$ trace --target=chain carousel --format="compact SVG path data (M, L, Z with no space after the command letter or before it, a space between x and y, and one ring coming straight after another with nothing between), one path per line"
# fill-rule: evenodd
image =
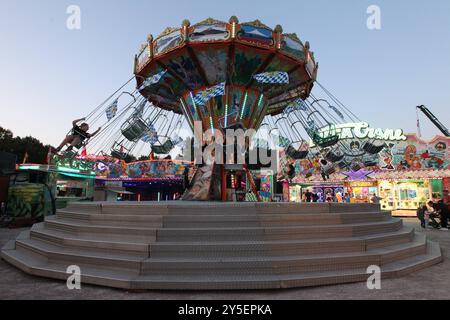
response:
M379 266L383 280L404 275L443 261L439 245L429 241L374 204L318 203L288 203L170 201L149 203L74 202L3 246L1 254L4 259L28 274L67 281L69 265L80 266L83 283L133 290L151 289L162 290L195 290L278 289L368 281L368 266ZM357 170L370 164L369 160L385 147L375 133L357 147L340 139L340 124L358 118L316 79L318 66L307 42L303 42L294 34L284 34L280 25L272 29L259 22L241 23L233 16L228 23L209 19L194 25L185 20L180 28L169 28L157 38L150 36L135 60L135 75L91 113L85 120L92 124L107 120L100 133L86 140L84 146L96 154L121 159L151 152L167 157L178 147L185 148L179 137L184 129L191 135L196 123L200 121L204 129L216 132L231 128L256 129L253 145L272 149L270 138L274 132L279 138L274 141L285 153L283 166L288 168L287 176L292 175L293 164L297 161L310 162L312 170L319 170L325 180L335 170ZM233 169L213 164L199 167L183 200L214 200L222 198L227 174L238 176L239 170L252 181L245 166ZM136 88L130 91L123 90L135 78L137 83Z
M135 59L134 76L85 118L95 123L102 120L106 114L107 121L100 133L86 143L93 153L121 159L153 153L161 157L176 156L192 145L186 145L180 137L180 132L192 136L195 124L201 124L201 131L224 132L228 129L253 129L258 131L249 148L284 149L282 162L287 169L279 177L289 177L295 174L294 163L300 161L307 162L310 169L304 173L307 177L317 170L325 180L336 171L347 170L355 171L374 165L377 155L385 146L377 141L377 137L373 136L370 141L347 143L339 139L336 127L344 123L359 120L357 116L317 81L318 64L308 42L302 42L296 34L285 34L279 25L272 29L258 21L241 23L233 16L228 23L209 19L194 25L185 19L180 28L168 28L156 38L150 35ZM230 200L226 192L228 180L244 180L256 200L260 201L259 191L255 189L253 176L246 165L236 166L213 164L198 165L190 188L183 198L187 200ZM136 87L130 92L122 90L135 77ZM276 145L271 142L275 135L278 139ZM318 92L311 92L316 84Z

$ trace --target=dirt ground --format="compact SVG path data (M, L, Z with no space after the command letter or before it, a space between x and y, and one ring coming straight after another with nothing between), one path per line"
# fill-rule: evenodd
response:
M225 292L217 291L195 292L191 291L187 292L157 291L131 292L82 284L81 290L68 290L65 282L29 276L13 267L1 259L0 264L0 300L23 299L116 299L123 300L127 299L164 300L184 299L191 300L219 300L223 299L236 300L273 300L277 299L290 300L312 299L316 300L341 299L347 300L372 299L388 300L407 299L450 299L450 263L449 259L450 253L450 231L426 230L427 237L440 243L444 257L444 262L429 268L398 279L382 280L382 290L368 290L365 283L348 284L322 287L283 290L257 291L229 291ZM0 229L0 246L4 245L8 240L13 239L24 229L11 230L7 229ZM423 232L415 219L404 219L405 225L414 226L418 232Z

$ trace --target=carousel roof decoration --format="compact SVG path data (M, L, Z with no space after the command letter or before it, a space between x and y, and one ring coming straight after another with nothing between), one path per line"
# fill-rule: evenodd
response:
M282 112L287 103L297 98L307 98L317 75L317 65L311 52L295 35L284 35L281 26L271 28L258 20L241 23L233 16L227 23L210 18L193 25L187 20L183 21L180 28L168 28L156 38L149 35L147 45L136 57L135 70L137 86L142 95L156 106L186 116L190 125L197 120L203 121L204 126L216 128L233 125L240 121L247 128L257 128L266 114L277 114ZM197 97L207 89L221 84L225 85L223 94L212 97L203 107L191 97ZM159 74L164 70L168 70L157 85L142 89L143 80Z
M135 57L134 76L91 113L90 117L97 120L106 114L107 122L100 133L89 142L91 147L96 153L111 154L123 158L131 154L137 155L153 153L167 154L181 144L179 133L184 127L193 129L195 121L201 121L204 131L237 127L257 130L257 141L266 143L273 133L277 132L279 140L276 144L285 148L287 157L292 161L305 161L317 163L326 177L332 175L334 171L359 169L373 164L375 158L386 146L375 138L368 141L358 141L358 148L340 139L335 126L358 119L347 107L317 81L318 65L308 42L304 42L294 33L285 33L280 25L271 28L258 20L240 23L237 17L233 16L226 22L210 18L194 24L185 19L179 27L169 27L156 37L150 35ZM137 82L132 93L120 92L133 78ZM134 100L126 104L121 97L123 93L130 95ZM326 98L317 96L316 89L321 89Z

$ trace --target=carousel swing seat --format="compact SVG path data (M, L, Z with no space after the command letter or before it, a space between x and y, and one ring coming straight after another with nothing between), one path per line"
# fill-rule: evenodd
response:
M351 166L351 170L355 172L356 172L362 169L361 165L358 163L353 163Z
M121 159L125 159L128 155L130 150L129 150L122 145L122 143L119 143L115 142L111 150L111 156L114 158Z
M124 137L129 140L129 141L134 142L138 141L144 134L146 132L149 130L149 125L140 117L133 117L124 122L124 123L121 128L121 131Z
M373 167L378 165L378 163L376 161L372 160L367 160L369 161L365 161L364 164L365 167Z
M385 147L385 145L383 145L377 146L371 143L368 142L364 144L363 149L365 151L370 154L377 154L381 152Z
M347 169L349 165L344 161L342 161L338 163L338 166L341 170L346 169Z
M152 151L156 154L167 154L171 152L175 146L173 142L169 137L163 144L159 145L153 145L152 147Z
M330 151L325 156L326 159L331 162L334 163L341 161L345 156L346 155L338 155Z
M324 173L328 176L329 176L337 171L336 170L334 167L330 167L328 168L325 170L324 169Z
M297 150L291 145L287 148L286 154L294 160L300 160L304 159L308 156L309 152L310 151L306 150L301 151Z
M313 142L318 146L322 148L327 148L331 147L335 145L339 142L339 136L335 134L331 134L331 130L330 129L330 133L325 136L320 134L317 130L309 129L308 128L307 132L310 136Z

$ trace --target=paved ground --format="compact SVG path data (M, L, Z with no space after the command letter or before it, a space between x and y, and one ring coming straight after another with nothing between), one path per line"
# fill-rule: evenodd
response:
M221 299L242 300L265 299L269 300L276 299L292 300L303 299L397 299L450 299L450 238L450 231L427 230L426 232L429 238L440 243L444 256L444 262L440 264L402 278L382 281L382 290L369 291L363 283L351 284L323 287L295 289L275 291L264 291L204 292L164 292L160 291L130 292L87 285L83 285L81 291L68 291L65 282L56 281L29 276L14 268L1 259L0 264L0 299L121 299L149 299L154 300L177 299ZM21 230L0 229L0 246L16 236ZM418 231L422 232L415 219L405 219L405 224L415 227Z

